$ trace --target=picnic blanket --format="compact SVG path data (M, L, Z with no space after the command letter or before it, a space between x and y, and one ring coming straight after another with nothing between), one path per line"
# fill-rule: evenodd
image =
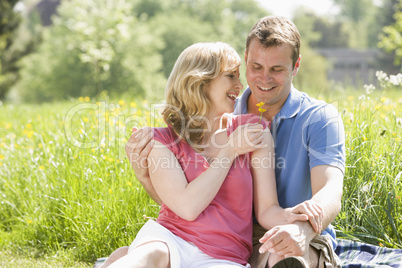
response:
M402 267L402 249L396 249L386 248L364 243L341 239L337 239L338 244L335 250L336 254L340 257L342 267L358 268L359 267L365 268L372 267Z

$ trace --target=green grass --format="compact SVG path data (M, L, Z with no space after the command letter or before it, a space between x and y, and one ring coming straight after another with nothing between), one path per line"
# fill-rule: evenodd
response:
M0 262L1 267L12 261L22 264L14 267L35 267L79 267L76 261L84 262L83 266L92 264L96 258L109 255L115 248L130 244L147 217L156 217L159 209L146 194L136 179L125 155L124 146L133 126L163 126L159 118L155 119L152 105L142 100L96 102L85 98L68 102L40 105L0 105L0 251L5 253L5 259ZM343 118L346 134L347 168L344 183L343 208L334 224L339 236L390 247L402 248L402 206L401 202L402 188L401 148L402 92L395 89L373 93L364 99L358 97L364 93L357 91L314 94L337 106Z

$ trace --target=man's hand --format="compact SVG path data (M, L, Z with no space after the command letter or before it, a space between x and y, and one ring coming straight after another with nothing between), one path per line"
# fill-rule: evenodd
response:
M312 231L312 228L309 222L295 222L297 223L277 226L266 232L264 236L259 240L263 245L259 248L260 253L269 252L277 255L286 257L295 256L303 256L309 249L309 244L311 240L316 234L312 232L310 232L314 234L307 235L305 226Z
M289 216L289 220L294 219L295 214L301 215L305 215L307 219L304 219L304 221L308 220L317 234L319 234L322 232L323 224L323 215L324 211L323 210L319 204L313 200L307 200L291 208L285 209L288 212ZM289 221L289 223L293 223L297 220L301 221L303 220L297 219L294 221Z
M132 133L125 147L126 154L138 180L143 186L146 191L151 198L155 200L158 204L162 203L155 190L151 182L149 174L147 158L152 148L153 144L153 132L151 127L146 127L139 129L133 127Z

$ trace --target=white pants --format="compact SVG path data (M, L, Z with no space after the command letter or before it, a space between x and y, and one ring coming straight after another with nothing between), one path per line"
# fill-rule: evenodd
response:
M166 243L169 249L171 268L201 268L224 267L243 267L252 268L248 263L246 266L226 260L218 259L212 257L204 253L200 250L192 243L188 242L177 236L161 225L150 219L141 229L138 233L135 239L129 248L128 253L140 245L154 241L160 241Z

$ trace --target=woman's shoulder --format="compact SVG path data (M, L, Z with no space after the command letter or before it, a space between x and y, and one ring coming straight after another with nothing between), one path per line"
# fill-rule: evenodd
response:
M176 144L180 141L180 139L176 134L171 126L167 126L169 127L154 127L153 130L153 134L154 140L155 140L160 142L168 147L172 146Z
M230 115L227 120L227 129L231 132L233 131L239 126L252 123L260 123L265 128L270 128L270 126L271 122L266 120L260 116L250 113L250 114Z

